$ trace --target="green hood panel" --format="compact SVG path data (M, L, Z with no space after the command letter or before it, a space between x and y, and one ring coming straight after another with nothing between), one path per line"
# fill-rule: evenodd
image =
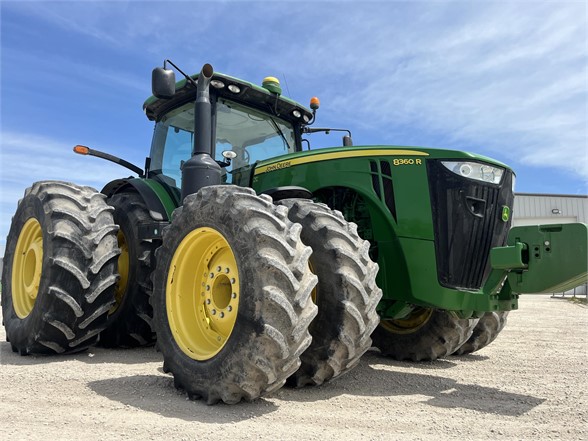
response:
M333 160L340 160L349 158L368 157L383 157L390 156L406 158L409 162L398 163L398 165L422 165L422 158L454 160L470 160L483 162L509 169L507 165L481 155L461 151L404 146L393 146L372 145L368 146L362 146L327 148L295 153L276 157L260 162L256 165L255 175L303 164Z

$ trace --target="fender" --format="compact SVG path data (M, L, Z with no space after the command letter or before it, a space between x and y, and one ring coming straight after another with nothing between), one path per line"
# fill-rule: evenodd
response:
M297 186L282 186L268 189L261 192L260 194L265 194L270 196L273 200L275 202L285 199L293 198L312 199L313 195L310 191L305 188Z
M170 221L173 210L179 206L179 202L171 195L171 191L167 189L164 185L152 179L134 178L127 178L111 181L100 191L108 197L112 196L123 191L136 191L141 197L146 205L153 222L140 226L140 236L145 239L151 239L160 238L162 230Z

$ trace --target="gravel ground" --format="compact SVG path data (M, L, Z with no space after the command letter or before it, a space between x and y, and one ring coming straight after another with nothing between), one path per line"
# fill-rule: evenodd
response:
M162 372L161 356L151 348L132 350L109 350L96 348L78 355L47 357L22 357L12 352L9 343L0 342L0 431L2 440L37 440L208 439L357 440L425 440L460 439L464 440L551 439L588 440L588 308L569 301L542 296L523 296L519 310L510 314L506 328L493 344L473 355L417 364L384 359L374 350L367 353L358 367L344 377L317 388L280 389L273 396L233 406L223 405L208 406L200 401L189 401L173 388L173 379ZM6 340L3 327L0 340Z

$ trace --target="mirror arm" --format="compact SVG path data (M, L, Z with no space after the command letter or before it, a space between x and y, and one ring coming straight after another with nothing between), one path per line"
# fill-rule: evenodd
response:
M164 69L166 69L166 63L168 63L172 65L177 71L185 77L187 81L191 83L194 87L197 87L197 83L188 75L181 70L178 66L174 64L171 60L167 59L165 60L164 61Z
M145 172L139 167L123 159L113 155L100 151L89 148L85 146L78 145L74 147L74 152L78 154L92 156L107 160L117 164L126 168L132 171L137 174L142 178L145 177Z

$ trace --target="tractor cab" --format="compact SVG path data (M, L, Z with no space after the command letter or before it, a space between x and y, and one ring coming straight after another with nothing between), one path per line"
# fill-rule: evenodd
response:
M220 168L221 183L251 186L252 171L258 161L289 154L300 151L303 126L314 119L314 113L297 103L282 96L278 81L274 78L266 78L262 87L214 72L210 80L209 96L210 108L210 146L198 146L211 152L211 157ZM171 98L148 98L143 107L149 119L156 121L150 156L151 160L149 177L166 181L169 185L182 188L182 167L194 154L196 133L207 128L197 129L196 107L194 102L197 91L191 81L183 80L175 84L175 92ZM192 79L198 81L198 75L193 75Z
M232 183L244 186L249 186L252 168L257 161L299 151L300 146L299 133L296 123L219 96L213 106L213 140L212 156L222 169L222 183ZM168 112L156 123L151 152L151 175L161 174L174 180L177 187L181 187L181 168L184 162L191 157L194 140L194 107L191 102L180 106Z

